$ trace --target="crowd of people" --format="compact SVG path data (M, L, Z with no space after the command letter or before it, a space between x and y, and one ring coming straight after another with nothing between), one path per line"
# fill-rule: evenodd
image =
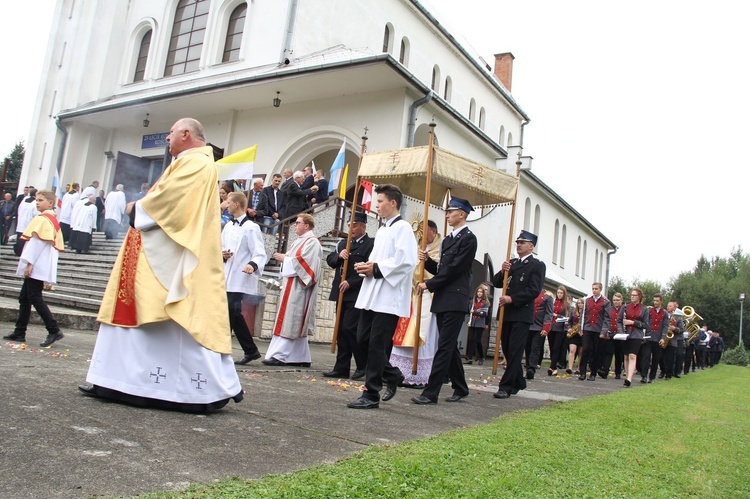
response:
M116 261L97 318L101 324L85 385L79 387L84 394L140 406L209 413L232 401L241 402L244 394L234 365L243 365L262 358L243 313L244 302L258 296L258 286L268 259L262 233L278 231L281 219L291 219L297 237L286 251L270 255L280 266L281 283L271 341L261 363L270 366L311 367L308 339L314 333L323 259L335 272L329 299L337 303L337 354L333 368L322 376L365 380L362 396L346 405L353 409L374 409L393 398L400 386L420 389L411 401L420 405L437 405L442 388L449 383L453 393L443 400L456 404L470 395L463 364L483 363L492 314L492 288L503 289L498 299L500 339L505 368L494 397L503 400L524 390L540 369L547 342L550 360L546 375L577 374L580 381L609 377L614 360L614 377L629 387L638 374L642 383L672 379L718 363L724 346L719 334L685 324L694 317L672 300L664 309L661 295L653 295L653 307L645 306L642 290L632 289L628 305L617 292L611 302L603 295L601 282L592 284L592 295L573 302L563 285L551 296L543 289L546 267L533 253L539 237L523 229L515 241L517 258L504 262L491 281L473 289L472 270L478 240L465 223L473 208L468 200L452 196L444 213L450 232L441 237L436 222L427 219L422 236L400 214L404 193L394 184L376 186L375 210L383 223L373 238L367 234L367 214L354 212L349 235L327 256L314 232L316 220L304 210L326 199L329 190L322 171L305 170L273 175L267 187L261 178L252 179L246 192L240 181L224 182L219 189L220 211L216 206L217 171L201 123L185 117L174 124L167 138L174 160L154 186L143 185L139 194L128 203L120 184L99 205L96 181L78 195L79 184L69 185L56 218L54 192L29 190L19 203L7 198L0 205L0 214L17 213L32 199L39 215L31 218L18 236L25 243L17 271L25 279L19 300L21 313L15 331L4 338L24 342L30 307L37 307L50 333L41 346L47 346L64 337L42 299L40 283L54 282L58 254L66 240L76 251L88 252L91 231L103 227L109 239L128 224L126 237ZM231 330L244 352L238 361L231 358ZM465 326L468 332L466 357L462 357L457 339Z

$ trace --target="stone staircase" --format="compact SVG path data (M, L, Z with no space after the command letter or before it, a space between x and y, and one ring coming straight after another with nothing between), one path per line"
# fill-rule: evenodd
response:
M95 232L93 236L92 245L89 254L80 254L67 250L60 254L58 265L58 282L54 285L55 291L44 291L45 300L48 304L62 306L84 311L97 312L115 260L123 241L124 233L112 240L106 240L103 232ZM0 246L0 296L17 297L23 282L21 277L15 276L19 258L13 253L12 245Z

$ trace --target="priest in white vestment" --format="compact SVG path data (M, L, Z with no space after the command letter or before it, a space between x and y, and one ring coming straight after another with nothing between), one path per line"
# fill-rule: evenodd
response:
M88 253L92 242L92 231L96 229L97 216L98 212L96 205L96 195L91 194L87 197L83 198L74 206L71 228L72 229L70 241L70 245L78 254L83 253Z
M121 228L123 220L127 217L125 216L126 204L126 197L123 191L123 184L118 184L115 190L110 192L107 196L105 202L105 239L112 239L117 236Z
M80 200L79 184L74 182L71 186L71 190L62 196L60 212L58 217L62 232L64 241L68 242L70 238L71 232L72 212L75 204Z
M321 244L312 232L315 224L312 216L305 213L298 216L294 226L298 237L293 243L287 253L274 253L274 259L283 262L281 274L283 285L280 295L272 339L262 364L274 366L288 365L310 367L311 359L308 341L308 336L314 333L318 282L321 277L321 269L323 252Z
M216 169L213 159L213 149L207 145L202 125L194 119L184 118L174 124L167 138L171 154L176 158L146 195L136 203L128 204L131 226L113 269L97 319L101 324L87 378L90 384L79 387L85 394L140 406L204 413L220 409L232 399L239 402L244 396L231 356L232 350L221 248Z

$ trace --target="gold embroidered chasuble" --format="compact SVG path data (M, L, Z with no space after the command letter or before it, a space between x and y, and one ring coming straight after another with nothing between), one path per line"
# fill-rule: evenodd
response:
M221 248L219 201L217 187L217 171L214 164L212 147L206 146L188 150L168 167L154 186L139 202L139 206L157 224L153 228L142 230L130 229L113 268L97 319L102 323L123 327L136 327L149 323L172 320L179 324L203 347L222 354L231 354L231 341Z

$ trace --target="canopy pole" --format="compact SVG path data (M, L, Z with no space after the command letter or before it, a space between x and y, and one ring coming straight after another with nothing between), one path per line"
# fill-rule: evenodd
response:
M428 162L426 174L425 196L422 237L420 246L420 250L424 252L426 248L426 239L427 225L429 214L429 203L430 199L432 175L434 155L434 131L437 123L432 122L428 125L430 126L429 137ZM422 292L417 287L417 306L413 349L412 370L412 376L417 374L421 321L422 301ZM419 283L424 282L424 271L425 261L420 259Z
M501 340L502 336L502 331L504 318L505 306L501 306L498 312L498 324L495 347L494 357L492 371L493 376L497 375ZM514 226L518 193L518 183L517 185L511 212L511 217L509 227L508 241L505 262L510 260L513 238ZM507 291L509 271L507 269L504 273L502 292L501 296L505 296ZM520 170L521 162L519 157L516 163L516 178L518 179L520 175Z
M359 176L359 172L361 167L363 158L365 153L367 137L367 130L365 127L365 135L362 136L361 151L358 166L358 174L355 183L355 188L351 211L346 245L345 249L348 253L351 247L352 233L354 219L354 215L357 210L357 204L361 181ZM332 340L331 345L331 353L335 353L336 348L341 316L341 312L343 303L343 292L339 290L336 310L336 314ZM340 283L346 279L348 267L348 261L342 266ZM345 216L346 206L344 201L344 214Z

